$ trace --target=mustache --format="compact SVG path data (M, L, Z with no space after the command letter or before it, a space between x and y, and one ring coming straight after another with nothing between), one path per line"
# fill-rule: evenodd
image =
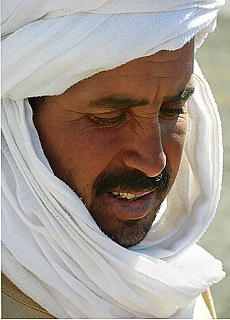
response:
M158 192L164 192L167 190L170 178L168 170L165 167L162 172L158 176L154 177L149 177L142 172L138 170L128 171L121 171L119 170L115 172L104 172L98 176L93 185L95 192L95 197L100 197L103 193L110 192L119 186L122 189L131 189L134 191L157 189Z

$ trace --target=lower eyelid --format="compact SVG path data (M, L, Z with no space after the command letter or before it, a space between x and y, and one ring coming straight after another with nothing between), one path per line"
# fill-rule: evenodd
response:
M160 110L164 110L167 111L167 109L170 113L170 111L173 112L181 111L185 110L187 105L186 101L182 101L178 103L165 102L167 103L162 104L162 105L160 109Z
M184 114L186 114L187 109L186 111L185 105L180 108L176 108L164 107L160 109L159 113L159 117L164 120L171 120L175 119Z
M89 118L97 123L104 125L109 124L107 125L112 124L119 122L120 121L121 121L126 118L126 115L125 114L121 114L115 117L106 118L100 117L93 115L89 115Z

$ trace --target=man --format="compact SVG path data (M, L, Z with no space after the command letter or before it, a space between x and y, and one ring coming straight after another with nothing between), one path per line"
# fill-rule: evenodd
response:
M218 113L209 88L196 64L194 69L194 52L208 32L212 31L221 1L172 1L159 4L155 1L103 1L90 2L63 1L40 5L38 1L3 4L3 88L2 92L3 172L2 264L6 317L55 318L181 318L212 317L210 308L200 295L224 276L220 263L195 244L211 222L216 209L220 191L222 163L221 129ZM19 310L11 312L9 305L17 301Z

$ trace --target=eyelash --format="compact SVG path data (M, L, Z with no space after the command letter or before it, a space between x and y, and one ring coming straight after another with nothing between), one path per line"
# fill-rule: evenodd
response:
M118 123L126 118L126 114L124 113L123 113L115 117L108 118L104 118L93 115L91 115L89 116L91 120L92 120L97 123L103 126L111 126Z
M185 103L180 103L181 107L180 108L176 107L171 107L166 105L166 106L161 107L159 114L161 115L159 116L165 120L170 120L175 118L182 114L185 114L186 112Z
M168 108L166 103L166 106L162 106L160 109L159 114L160 118L162 118L165 120L171 120L177 117L181 114L185 114L186 112L185 107L185 103L182 103L180 108L176 107L172 107L168 106ZM102 126L108 127L119 123L126 119L126 115L127 114L123 113L117 116L109 118L104 118L93 115L90 115L89 118L93 121ZM171 102L170 105L172 105Z

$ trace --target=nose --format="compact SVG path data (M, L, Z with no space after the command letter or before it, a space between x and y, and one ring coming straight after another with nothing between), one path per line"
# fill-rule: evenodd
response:
M155 129L151 133L147 135L145 134L141 135L139 134L132 137L132 141L129 145L124 151L123 156L123 161L125 165L131 168L136 169L144 173L149 177L154 177L160 174L166 165L166 156L163 149L161 138L160 131Z

